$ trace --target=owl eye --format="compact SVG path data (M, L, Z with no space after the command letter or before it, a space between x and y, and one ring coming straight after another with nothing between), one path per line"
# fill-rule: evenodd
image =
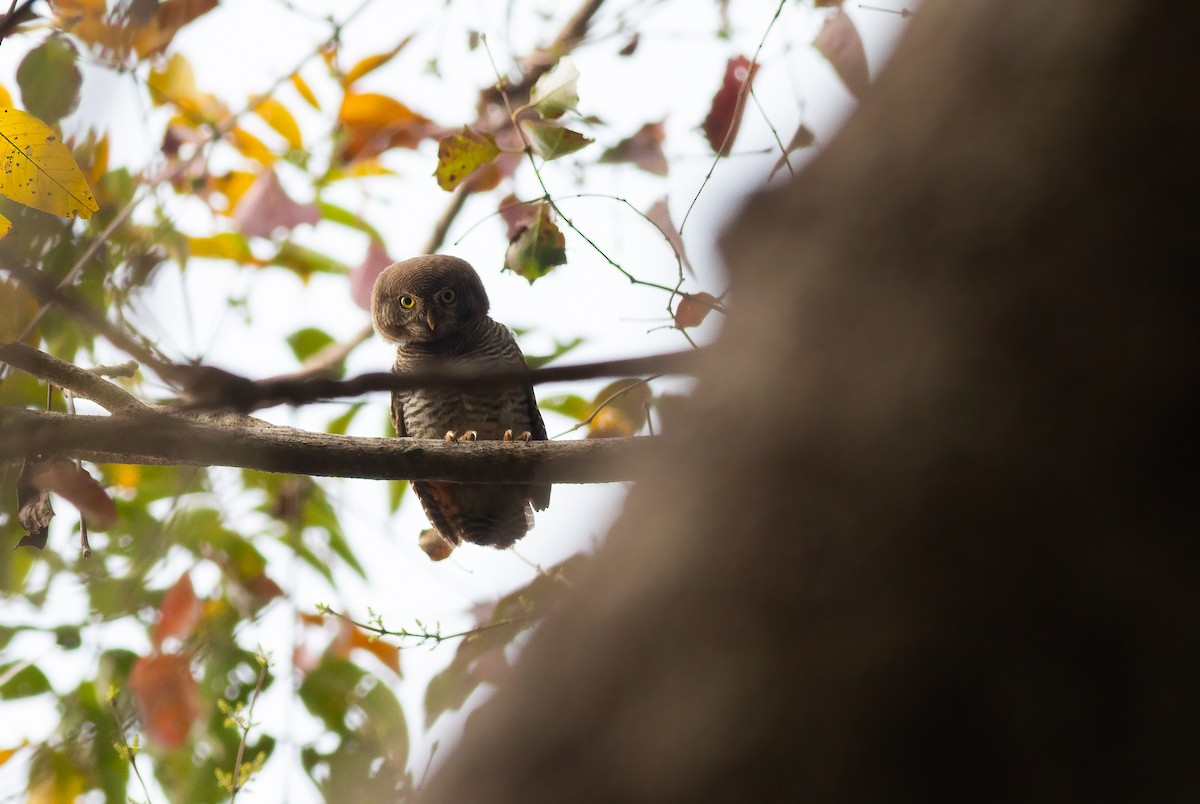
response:
M412 309L415 305L415 299L411 296L406 294L400 296L399 301L401 307L406 310Z
M455 291L450 288L446 288L438 293L438 299L445 304L450 304L454 302L456 297Z

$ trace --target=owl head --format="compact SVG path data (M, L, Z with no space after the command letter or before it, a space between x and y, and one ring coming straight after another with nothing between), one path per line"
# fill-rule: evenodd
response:
M384 339L395 342L428 341L449 337L463 330L465 326L486 318L489 307L487 294L476 271L466 261L447 255L426 255L395 263L382 272L375 283L372 300L372 321L375 329Z

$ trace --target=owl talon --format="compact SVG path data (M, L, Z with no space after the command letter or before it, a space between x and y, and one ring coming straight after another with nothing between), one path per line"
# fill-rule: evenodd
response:
M510 429L506 429L503 434L502 441L509 442L513 441L513 431Z
M528 431L524 431L515 438L519 441L528 443L531 439L531 433Z
M448 443L458 442L458 438L456 434L453 430L448 430L445 435L443 440Z
M473 442L477 440L478 436L477 431L471 430L467 430L459 439L460 442Z

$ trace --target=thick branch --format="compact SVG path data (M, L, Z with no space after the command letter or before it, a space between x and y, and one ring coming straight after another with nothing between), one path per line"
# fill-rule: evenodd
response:
M0 460L50 453L102 463L233 466L272 472L338 477L502 483L595 483L634 480L655 439L642 438L552 442L510 443L499 442L447 443L436 440L354 437L317 433L284 427L218 425L160 412L117 416L76 416L6 408L0 411Z

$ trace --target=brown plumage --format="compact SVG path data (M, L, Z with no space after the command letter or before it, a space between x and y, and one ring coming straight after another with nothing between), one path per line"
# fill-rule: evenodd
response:
M525 365L525 360L510 330L488 317L489 301L479 276L467 262L447 255L427 255L396 263L383 271L374 287L372 306L373 326L382 337L397 344L397 356L392 370L398 373L450 364ZM397 392L392 396L392 420L399 437L466 440L501 440L523 436L543 441L547 436L532 387L526 383L505 387L471 391L437 389ZM550 485L467 484L416 480L412 485L432 525L450 546L466 541L503 549L525 535L532 523L532 510L545 510L550 498Z

